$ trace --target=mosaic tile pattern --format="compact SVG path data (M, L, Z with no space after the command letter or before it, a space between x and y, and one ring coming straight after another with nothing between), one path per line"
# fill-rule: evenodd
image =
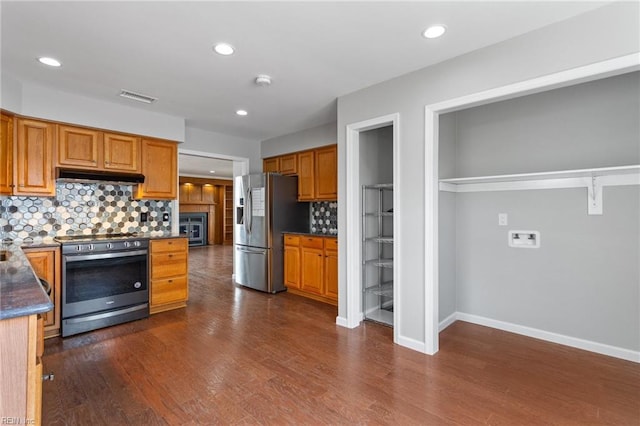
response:
M338 202L310 202L310 211L311 219L310 217L311 233L331 235L337 235L338 231L338 225L337 218L338 210L337 208Z
M133 186L93 183L68 183L58 182L56 186L56 198L34 197L1 197L0 202L0 233L1 241L30 242L39 242L44 238L68 235L86 235L111 233L171 231L171 201L135 200L132 197ZM148 213L148 220L144 223L140 221L142 212ZM164 221L162 216L167 213L170 220Z

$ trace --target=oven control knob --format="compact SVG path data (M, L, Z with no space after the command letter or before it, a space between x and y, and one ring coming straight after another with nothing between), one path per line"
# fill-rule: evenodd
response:
M112 249L113 247L112 243L106 243L106 248L108 249Z
M131 243L126 241L124 243L124 247L129 248L131 245Z
M134 246L139 247L141 245L140 241L135 241L134 244Z
M134 288L138 289L142 287L142 286L141 282L137 281L139 282L135 282L133 286L134 286Z

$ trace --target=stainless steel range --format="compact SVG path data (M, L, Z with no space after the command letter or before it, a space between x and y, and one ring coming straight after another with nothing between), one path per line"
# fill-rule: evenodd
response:
M134 234L107 234L101 235L56 237L62 246L62 310L61 334L64 337L112 325L148 317L149 312L148 265L148 239L139 237Z

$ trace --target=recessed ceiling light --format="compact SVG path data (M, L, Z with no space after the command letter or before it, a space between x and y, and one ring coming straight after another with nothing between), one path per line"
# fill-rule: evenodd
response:
M57 60L55 58L47 57L39 57L38 60L40 63L53 67L60 67L61 63Z
M226 43L219 43L214 46L214 51L219 54L222 55L226 56L231 55L234 53L235 49L230 45Z
M236 111L236 114L240 116L244 116L248 115L248 112L245 110L244 110L241 109Z
M426 38L433 39L433 38L437 38L443 35L446 31L446 27L443 25L433 25L423 31L422 35Z
M215 170L210 170L209 173L213 173L211 174L215 173Z

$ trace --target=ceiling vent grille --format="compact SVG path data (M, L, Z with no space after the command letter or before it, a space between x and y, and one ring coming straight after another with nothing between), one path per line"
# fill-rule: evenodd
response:
M129 99L145 103L150 104L156 101L158 98L126 90L122 89L119 95L120 96Z

